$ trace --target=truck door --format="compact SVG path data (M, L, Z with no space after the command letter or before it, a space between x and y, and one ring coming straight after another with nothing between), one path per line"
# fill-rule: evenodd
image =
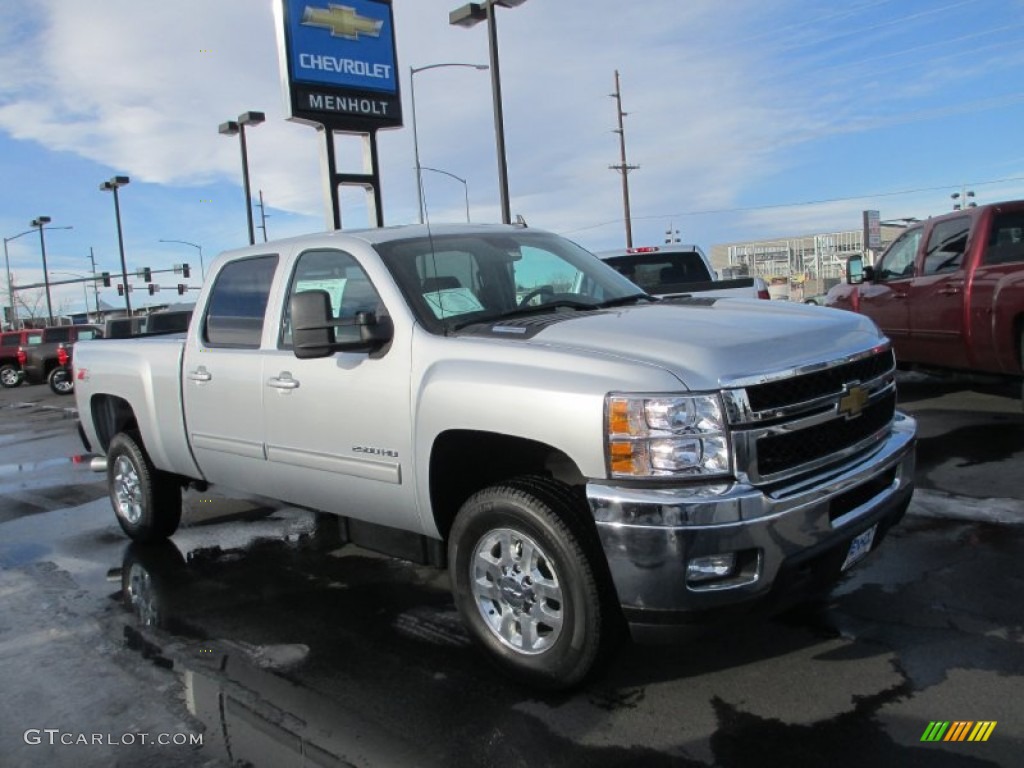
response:
M860 311L873 319L876 323L892 341L898 359L909 354L910 327L907 297L909 285L914 275L915 262L923 230L920 226L910 228L897 239L883 255L876 267L874 281L859 286Z
M412 435L409 376L411 337L408 327L397 328L390 346L376 352L339 352L325 358L301 360L293 355L289 314L290 296L305 290L324 290L330 295L333 318L343 323L354 318L357 312L372 311L379 316L387 312L367 274L351 254L333 248L304 251L297 257L282 312L277 348L264 356L263 382L266 443L269 470L282 484L276 495L306 506L398 528L420 530L412 472ZM358 327L341 325L335 329L336 340L358 339Z
M936 223L929 234L918 275L909 283L908 296L913 361L953 368L968 366L964 321L965 273L965 257L972 216L965 215Z
M278 260L276 254L230 261L217 274L199 327L186 343L182 388L188 438L198 464L207 480L238 489L273 496L273 484L267 474L264 447L262 402L265 390L261 375L260 348L266 308Z

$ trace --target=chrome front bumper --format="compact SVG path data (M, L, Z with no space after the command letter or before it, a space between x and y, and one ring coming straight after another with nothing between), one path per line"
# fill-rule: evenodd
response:
M852 539L877 524L874 547L908 507L913 488L916 421L898 412L890 435L868 453L831 468L765 488L736 482L672 488L637 488L594 482L587 485L587 495L617 593L627 619L634 625L691 623L697 614L760 601L770 595L784 600L799 589L790 575L802 565L819 582L831 582L838 574ZM688 580L688 565L692 559L732 553L737 557L733 573L707 581Z

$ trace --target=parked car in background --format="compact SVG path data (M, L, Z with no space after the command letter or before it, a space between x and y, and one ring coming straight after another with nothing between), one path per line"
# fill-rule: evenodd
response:
M871 317L892 341L899 365L924 369L964 371L1020 378L1024 373L1024 200L991 204L958 211L913 224L883 253L875 267L863 266L860 256L849 258L846 283L834 287L828 294L828 306L855 311Z
M58 349L62 343L67 349L80 340L103 338L103 329L95 325L66 325L43 328L39 343L22 346L18 352L18 360L24 372L26 382L34 384L46 382L55 370L61 366L58 360Z
M23 377L23 372L18 359L18 351L20 347L31 346L40 342L42 333L41 329L28 329L24 330L4 332L0 335L0 385L6 388L16 387L22 383Z
M651 295L665 297L698 294L702 297L735 297L769 299L768 287L763 279L756 277L743 277L726 280L716 280L714 270L700 247L696 245L671 244L663 246L653 246L606 251L595 255Z

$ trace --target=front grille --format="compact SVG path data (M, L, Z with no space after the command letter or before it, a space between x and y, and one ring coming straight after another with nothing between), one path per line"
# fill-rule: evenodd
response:
M892 370L896 366L891 348L877 354L824 370L805 374L777 381L747 387L746 391L751 409L756 412L803 403L822 397L842 392L846 384L857 381L866 382L876 378Z
M895 415L895 392L890 390L886 395L864 409L859 417L848 420L841 417L797 431L763 436L757 440L757 473L762 477L773 475L832 455L866 440L886 427Z

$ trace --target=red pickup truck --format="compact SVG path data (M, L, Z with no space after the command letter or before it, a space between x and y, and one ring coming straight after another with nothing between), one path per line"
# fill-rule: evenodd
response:
M859 312L872 318L892 341L900 367L955 370L1021 377L1024 358L1024 201L1012 201L965 209L912 224L891 244L874 267L864 266L859 255L848 259L846 284L836 285L827 295L826 305Z

